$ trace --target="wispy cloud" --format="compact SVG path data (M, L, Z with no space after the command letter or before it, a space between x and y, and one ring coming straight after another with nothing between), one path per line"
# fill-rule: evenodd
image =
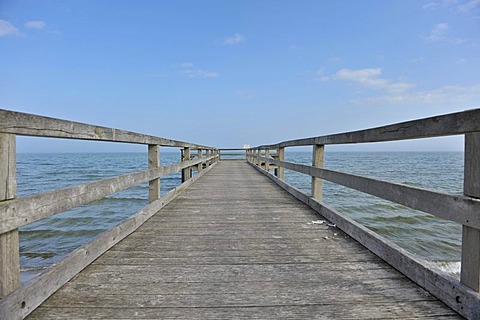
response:
M25 27L28 28L41 29L45 27L46 25L47 24L43 21L40 21L36 20L34 21L29 21L25 23Z
M459 12L464 13L468 13L476 9L480 9L480 0L469 0L465 1L453 0L444 0L442 1L433 1L423 5L422 8L428 10L436 9L441 8L445 8Z
M433 104L442 105L456 105L468 108L478 107L478 101L480 101L480 83L467 86L450 85L430 90L414 92L407 92L374 97L363 99L357 99L352 101L353 103L365 105L382 104L388 104L393 105L406 104L429 105Z
M447 33L449 29L449 25L446 23L440 23L433 26L433 27L430 33L426 38L427 40L432 41L442 41L446 39L447 39Z
M214 78L220 76L217 72L196 68L193 63L184 63L180 64L181 69L182 67L181 73L191 78Z
M13 36L21 35L21 33L18 28L17 28L12 24L9 22L5 20L0 19L0 37Z
M454 37L450 35L450 26L446 23L439 23L432 27L432 28L428 36L425 37L426 40L430 42L445 42L453 44L461 44L469 42L469 39L459 38Z
M245 37L242 34L238 33L237 33L232 36L226 37L223 40L223 44L226 45L234 45L239 44L246 41Z
M241 99L245 100L249 100L254 98L254 94L249 90L237 90L236 93L236 95L240 97Z
M325 76L322 69L317 75L321 81L333 80L351 82L357 83L365 87L373 89L389 91L394 92L402 92L412 87L412 85L406 82L398 81L398 82L379 77L382 75L382 69L378 68L370 68L354 70L345 68L338 71L334 74L330 76Z
M460 12L465 13L467 13L471 11L476 9L480 9L480 0L471 0L464 4L458 6L457 8Z

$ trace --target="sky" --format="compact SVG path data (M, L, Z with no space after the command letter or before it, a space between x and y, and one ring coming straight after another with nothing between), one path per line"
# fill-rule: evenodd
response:
M356 130L480 107L480 0L280 1L136 1L0 0L0 108L122 129L211 146L232 148L276 143L280 141ZM17 151L23 152L144 151L145 146L18 137ZM463 151L462 136L400 142L327 147L327 151Z

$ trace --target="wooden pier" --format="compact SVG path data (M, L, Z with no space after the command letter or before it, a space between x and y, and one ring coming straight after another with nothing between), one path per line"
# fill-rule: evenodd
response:
M99 317L114 319L130 318L161 319L177 318L188 319L277 319L283 317L309 319L345 318L356 319L418 318L439 317L457 319L457 314L332 225L311 223L322 219L312 209L295 199L243 161L219 163L193 185L134 232L104 254L43 303L28 319L92 319Z
M480 109L351 133L290 141L246 150L246 160L219 161L221 151L216 148L61 120L0 110L0 146L1 168L0 207L0 319L189 319L432 319L480 319L480 296L478 286L480 238L476 238L480 224L479 178L480 140ZM466 134L465 196L456 196L323 169L324 145L336 143L356 143L428 137L453 134ZM15 199L15 135L49 136L77 139L148 144L148 170L22 198ZM445 218L462 223L464 229L461 282L435 270L394 244L325 205L322 200L322 180L327 180ZM55 266L24 284L19 284L18 227L147 181L150 186L150 204L132 216L75 251ZM312 167L285 162L285 146L313 145ZM284 182L285 168L312 176L312 194L307 195ZM182 148L182 161L176 164L161 167L159 148L162 144ZM161 175L182 170L182 183L162 198L159 192Z

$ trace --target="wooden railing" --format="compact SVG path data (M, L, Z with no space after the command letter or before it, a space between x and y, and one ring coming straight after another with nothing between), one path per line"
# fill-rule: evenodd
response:
M212 147L120 130L0 109L0 319L25 317L50 295L104 252L132 232L185 189L219 160L219 150ZM57 190L16 199L16 135L29 136L117 142L148 145L148 169L115 177L73 186ZM75 250L53 268L21 286L20 281L19 245L18 228L33 222L84 204L101 199L108 195L149 181L149 200L150 204L115 227L103 233L89 243ZM182 170L182 184L162 197L160 195L160 176ZM165 166L160 166L160 146L177 147L182 148L182 162ZM197 167L198 174L192 178L192 167ZM197 150L194 154L190 155L190 150Z
M249 162L296 197L311 207L351 236L461 314L470 318L480 318L480 230L480 109L467 111L395 124L376 128L352 132L285 141L275 144L258 146L248 150L247 157ZM465 135L464 195L459 196L346 173L324 169L324 154L326 145L363 143L414 139L454 135ZM459 223L463 225L461 267L461 281L430 269L427 264L394 244L342 214L327 206L322 200L322 180L328 181L391 201L399 204ZM311 176L312 182L311 195L307 195L284 182L285 168ZM312 166L298 164L285 161L285 147L313 146ZM269 173L271 164L277 166L274 176ZM271 151L277 151L272 159Z
M246 161L247 154L247 150L243 148L220 148L219 151L219 160L232 160L245 159Z

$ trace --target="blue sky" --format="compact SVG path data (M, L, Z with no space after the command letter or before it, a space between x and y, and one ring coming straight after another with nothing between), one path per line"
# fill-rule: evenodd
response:
M253 145L275 143L283 140L355 130L423 117L480 107L480 0L321 1L47 1L0 0L0 108L9 109L135 131L169 138L222 147L240 147L245 143ZM19 152L58 151L137 151L145 148L135 146L19 138ZM462 138L452 138L370 145L346 146L337 150L462 150Z

